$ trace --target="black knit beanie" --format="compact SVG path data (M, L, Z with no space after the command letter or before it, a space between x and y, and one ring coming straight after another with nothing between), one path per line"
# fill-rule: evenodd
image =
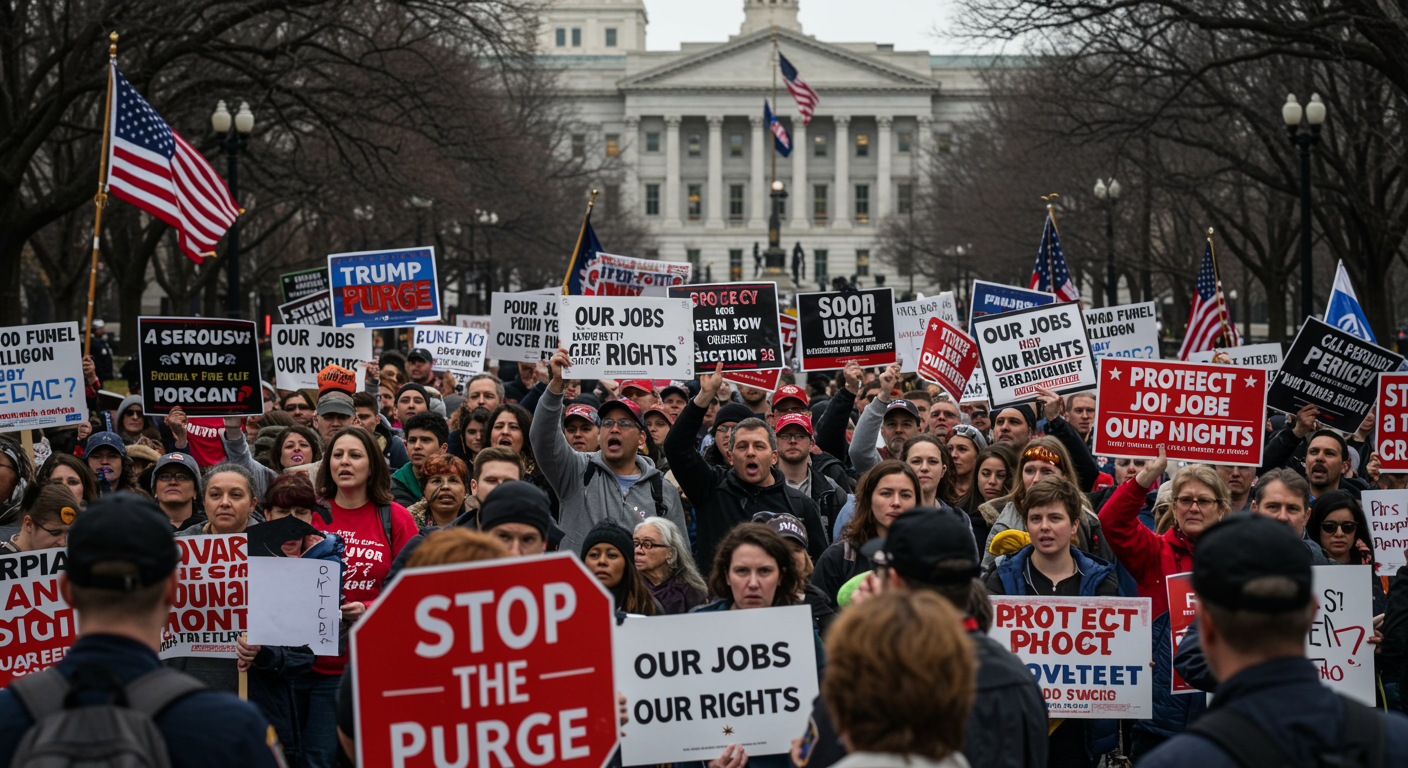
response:
M596 544L606 543L616 547L623 557L630 559L634 557L634 546L631 533L617 523L609 519L602 519L588 533L583 542L580 552L580 557L585 560L589 552Z

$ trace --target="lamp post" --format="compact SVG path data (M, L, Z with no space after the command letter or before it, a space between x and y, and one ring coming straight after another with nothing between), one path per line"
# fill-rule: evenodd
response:
M780 228L781 206L788 196L783 182L778 179L774 179L771 184L771 190L770 195L772 203L768 226L768 249L764 252L765 266L765 273L776 279L785 273L785 261L786 255L780 246Z
M1114 207L1120 195L1121 187L1117 180L1111 178L1108 183L1103 180L1098 179L1094 188L1094 193L1097 199L1105 202L1106 216L1107 262L1107 306L1115 306L1118 302L1118 280L1115 265L1114 248L1113 215Z
M1287 127L1290 140L1299 148L1300 160L1301 231L1302 309L1303 319L1314 315L1313 263L1312 256L1312 211L1310 173L1311 148L1319 143L1321 127L1325 119L1326 109L1318 94L1312 94L1310 101L1303 110L1294 94L1289 94L1282 108L1282 117Z
M489 314L491 305L492 293L492 264L490 258L487 237L485 239L482 256L478 252L474 240L476 230L497 225L499 218L496 213L476 208L474 213L476 226L471 226L471 241L472 261L482 272L483 279L475 281L482 283L482 302L476 301L480 304L478 314Z
M232 116L228 110L224 100L220 100L211 118L212 128L217 135L224 134L222 145L228 157L227 181L231 197L238 200L238 155L247 148L248 137L254 127L254 117L247 102L241 102L238 112ZM240 222L238 218L232 224L228 232L227 259L227 317L240 318L240 246L239 242Z

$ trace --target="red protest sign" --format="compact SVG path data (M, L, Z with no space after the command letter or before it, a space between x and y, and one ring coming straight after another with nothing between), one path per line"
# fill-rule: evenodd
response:
M1191 580L1191 572L1166 576L1171 630L1170 637L1171 641L1170 658L1174 656L1188 629L1196 617L1196 595L1193 590ZM1184 681L1175 669L1172 674L1171 693L1192 693L1198 690Z
M354 628L351 647L358 764L418 767L437 765L545 765L602 768L615 748L617 737L612 641L614 618L610 596L573 555L563 554L412 569L403 572Z
M725 380L736 383L770 391L777 391L782 368L769 370L724 372L722 375Z
M1408 472L1408 373L1379 373L1376 419L1377 424L1375 449L1380 461L1380 470L1390 472Z
M1113 457L1156 458L1159 446L1165 446L1168 459L1218 464L1255 465L1261 464L1266 394L1266 372L1260 369L1169 361L1104 358L1099 368L1099 394L1100 412L1094 454Z
M955 402L961 401L968 381L978 363L979 355L975 341L964 332L937 317L932 317L928 320L917 373L921 378L936 382L946 389Z
M785 313L780 313L779 318L781 338L783 349L784 361L790 361L793 355L797 338L798 324L797 318Z

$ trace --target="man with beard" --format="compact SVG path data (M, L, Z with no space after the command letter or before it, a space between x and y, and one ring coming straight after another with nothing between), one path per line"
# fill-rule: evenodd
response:
M760 418L766 418L769 413L768 390L740 384L738 386L739 394L743 404L751 411Z
M779 469L782 473L788 486L808 495L818 506L824 528L829 529L847 500L845 487L821 472L821 462L827 460L839 467L839 463L827 454L812 455L813 431L810 415L795 413L782 416L777 422L776 431L778 443Z
M880 389L875 398L861 415L853 433L849 454L856 472L862 474L880 461L891 458L898 459L905 441L919 433L920 415L915 405L907 400L890 398L894 386L902 377L899 364L892 364L880 374ZM876 449L877 431L884 442L884 449Z
M573 449L580 453L590 453L599 450L600 420L597 409L585 404L574 404L566 407L563 419L563 432L566 439Z
M577 452L569 442L560 425L563 412L563 368L572 365L566 349L559 349L549 361L550 377L546 391L538 402L529 437L548 483L559 498L559 521L564 533L561 549L576 552L593 526L602 519L611 519L629 530L649 516L662 516L687 531L680 495L650 459L637 453L647 440L640 406L628 399L606 401L598 411L600 419L599 450L589 453Z
M1287 418L1288 425L1274 434L1267 442L1263 454L1262 475L1273 468L1282 467L1293 469L1306 477L1310 484L1310 503L1329 490L1343 489L1358 499L1366 485L1355 479L1346 476L1350 469L1349 448L1344 438L1333 430L1322 428L1317 429L1318 409L1314 404L1306 404L1295 414ZM1305 445L1303 460L1296 455Z

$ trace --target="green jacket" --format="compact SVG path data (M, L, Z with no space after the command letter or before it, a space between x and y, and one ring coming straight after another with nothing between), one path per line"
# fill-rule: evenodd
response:
M408 462L392 473L391 489L394 500L405 507L409 507L423 498L423 492L419 479L412 464Z

